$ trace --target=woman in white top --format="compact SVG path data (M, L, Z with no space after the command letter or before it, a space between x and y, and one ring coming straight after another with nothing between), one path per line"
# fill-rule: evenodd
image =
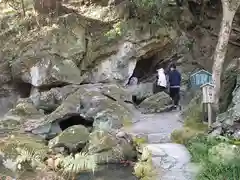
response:
M157 88L159 92L161 91L165 91L167 87L167 82L165 73L163 68L159 68L161 69L157 69L158 75L157 84Z

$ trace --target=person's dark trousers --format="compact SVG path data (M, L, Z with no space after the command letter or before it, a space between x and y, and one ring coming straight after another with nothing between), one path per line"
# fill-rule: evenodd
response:
M178 106L179 105L180 95L180 88L171 88L170 86L170 97L171 97L173 101L175 106Z

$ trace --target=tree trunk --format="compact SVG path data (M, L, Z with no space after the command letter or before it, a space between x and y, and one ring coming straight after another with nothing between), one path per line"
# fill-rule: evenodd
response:
M26 15L25 7L24 0L21 0L21 4L23 13L24 18Z
M213 112L215 120L216 118L216 114L218 113L219 109L219 100L221 84L221 77L225 56L227 51L227 47L232 27L232 24L234 16L239 5L239 0L232 1L231 4L226 0L222 0L223 14L220 31L219 34L218 42L215 50L214 57L214 62L212 70L212 75L214 87L214 97Z

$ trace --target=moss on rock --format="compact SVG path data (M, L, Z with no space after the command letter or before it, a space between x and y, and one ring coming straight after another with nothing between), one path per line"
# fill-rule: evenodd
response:
M143 146L142 147L142 152L141 157L140 157L138 162L135 164L134 168L134 172L135 176L141 180L152 180L156 179L156 174L157 176L156 170L153 165L152 160L152 155L150 151L149 151L147 147Z
M158 93L153 95L147 98L142 102L138 105L139 108L142 112L147 113L162 112L169 108L169 104L170 105L172 101L169 95L164 92L160 92Z
M49 148L59 147L64 146L62 147L67 147L70 151L77 150L80 148L82 149L88 140L89 138L89 134L90 134L87 128L82 125L75 125L70 127L65 130L59 135L53 139L52 138L49 142Z
M21 134L16 134L4 139L0 142L0 152L3 159L5 163L4 162L5 167L10 169L13 171L19 170L17 168L18 164L26 163L30 166L37 165L33 163L41 163L47 155L48 149L44 144L44 142L40 139L32 136Z
M84 152L88 152L90 154L96 155L98 164L113 163L118 163L122 160L132 160L136 157L136 153L134 149L133 145L124 139L116 137L115 133L111 133L106 131L96 130L95 130L90 134L89 138L89 142L83 150Z
M182 144L186 144L191 138L196 136L200 134L202 134L205 132L198 130L187 127L184 127L184 128L176 130L174 130L171 134L171 140L176 143Z

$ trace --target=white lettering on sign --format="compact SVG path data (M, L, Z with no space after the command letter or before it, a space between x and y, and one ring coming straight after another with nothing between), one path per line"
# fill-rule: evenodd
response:
M205 85L202 89L203 95L203 103L213 103L214 101L213 91L213 87L209 85L206 86Z

